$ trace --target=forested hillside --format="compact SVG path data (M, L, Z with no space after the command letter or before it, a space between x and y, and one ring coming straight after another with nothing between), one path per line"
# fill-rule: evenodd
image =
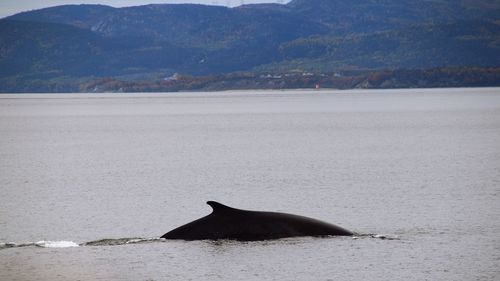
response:
M348 71L372 71L406 69L456 68L465 67L470 69L500 67L500 2L489 0L430 0L420 1L398 0L294 0L285 5L273 4L246 5L234 8L200 5L151 5L123 8L115 8L99 5L72 5L55 7L22 13L0 20L0 92L35 91L72 91L87 83L108 77L125 82L144 81L159 81L176 73L188 76L211 76L225 77L231 73L271 74L308 73L327 75Z

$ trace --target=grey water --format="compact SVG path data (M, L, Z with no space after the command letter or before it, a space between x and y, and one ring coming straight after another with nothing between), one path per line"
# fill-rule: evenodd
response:
M470 88L464 89L276 91L255 91L204 93L121 94L48 94L0 95L0 280L500 280L500 88ZM327 221L359 233L358 237L328 238L294 238L256 242L214 241L167 241L157 238L173 228L210 213L207 200L214 200L237 208L295 213Z

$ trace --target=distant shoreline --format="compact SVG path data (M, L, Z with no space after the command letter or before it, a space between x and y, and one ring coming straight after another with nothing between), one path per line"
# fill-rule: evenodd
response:
M193 76L178 74L168 77L161 77L138 80L127 79L123 77L89 78L38 79L31 83L24 83L27 81L0 81L0 93L113 93L122 92L126 93L187 92L212 92L250 90L296 90L300 89L309 90L334 89L338 90L357 89L386 89L443 88L500 87L500 67L462 67L458 68L410 69L388 70L342 71L330 73L290 72L269 73L265 72L242 72L204 76Z
M391 93L395 93L403 90L410 92L431 93L436 90L446 90L453 91L466 89L469 90L477 89L481 91L492 89L498 89L500 95L500 86L487 86L485 87L462 87L418 88L402 88L380 89L345 89L323 88L318 90L314 89L306 89L302 88L296 89L281 89L276 90L270 89L256 89L234 90L202 91L188 91L166 92L67 92L63 93L43 92L19 93L0 93L0 99L35 99L39 98L48 99L59 99L69 97L77 99L80 98L94 98L98 99L115 98L139 98L176 97L199 97L206 96L219 97L238 96L279 95L291 95L295 94L299 95L326 94L346 94L350 95L376 93L382 92Z

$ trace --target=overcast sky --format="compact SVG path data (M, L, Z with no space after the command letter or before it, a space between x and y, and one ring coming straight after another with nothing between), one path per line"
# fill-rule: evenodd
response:
M0 0L0 18L14 14L19 12L48 7L67 4L102 4L115 7L134 6L155 3L168 3L172 4L177 3L197 3L215 5L237 6L242 4L259 3L285 3L289 0L81 0L79 1L63 0Z

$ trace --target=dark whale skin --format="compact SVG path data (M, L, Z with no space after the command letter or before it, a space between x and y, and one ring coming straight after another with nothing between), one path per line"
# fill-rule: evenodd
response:
M352 236L353 232L332 224L311 218L285 213L253 211L235 209L213 201L208 201L207 204L211 206L213 210L211 214L167 232L161 238L169 239L192 240L219 240L223 239L245 241L255 241L306 236L320 237L327 236Z

